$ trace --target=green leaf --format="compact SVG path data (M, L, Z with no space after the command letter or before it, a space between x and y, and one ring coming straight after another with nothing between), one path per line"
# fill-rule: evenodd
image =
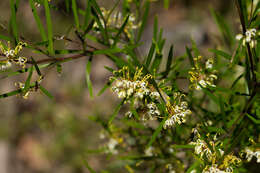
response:
M175 144L170 146L176 149L193 149L194 147L194 145L188 145L190 144L185 145L181 145Z
M16 95L20 93L22 93L22 89L18 89L18 90L13 91L3 94L0 95L0 99L3 98L5 98Z
M153 40L157 41L158 27L158 16L156 15L154 19L153 33Z
M42 76L40 69L35 60L31 57L31 59L36 70L38 75L41 76Z
M37 11L35 7L34 2L33 0L29 0L33 15L36 22L38 28L40 32L42 39L42 41L46 41L48 40L46 34L46 33L42 24L40 18L37 13Z
M11 17L10 20L10 30L12 34L15 39L15 40L16 45L19 41L19 38L17 26L16 15L18 7L16 2L13 1L15 0L10 0Z
M12 72L14 71L10 72L7 72L9 73L5 76L1 77L1 79L7 78L13 76L14 76L25 73L29 71L29 68L26 68L19 70ZM43 64L38 66L39 68L40 69L48 67L50 64ZM1 71L0 74L2 73Z
M215 132L216 133L222 134L226 133L226 131L219 127L207 126L208 131L211 133Z
M161 54L156 54L153 62L151 67L151 71L154 72L155 71L156 73L159 69L160 65L162 61L163 55Z
M237 0L239 4L240 8L240 10L242 17L244 21L245 26L247 29L248 25L248 15L247 11L248 7L247 9L247 4L246 0Z
M96 1L97 0L89 0L94 8L101 17L101 18L105 18L104 17L100 8Z
M55 50L55 55L58 55L71 54L77 53L80 54L85 52L82 50L78 50L66 49L63 49L59 50Z
M113 45L114 47L117 43L120 35L124 30L127 24L129 19L129 15L128 15L125 20L121 27L119 29L114 39L114 43Z
M76 0L72 0L72 9L74 17L74 21L77 29L81 28L80 27L78 15L78 11L77 7Z
M171 45L168 55L168 57L166 65L166 69L164 73L166 73L163 75L167 76L169 73L171 69L171 66L173 58L173 45Z
M200 86L205 94L208 96L209 96L210 99L214 101L217 106L219 102L219 99L207 89L202 87L203 86Z
M156 139L156 138L159 134L163 128L163 126L167 118L166 116L160 123L159 125L153 134L148 143L147 148L151 146Z
M95 10L92 10L92 13L94 17L94 19L96 22L104 39L106 45L107 44L109 43L109 40L108 37L109 39L105 26L102 25L102 23L103 22L104 23L103 19L102 21L101 23L101 21Z
M91 18L91 8L90 1L88 0L86 0L86 8L84 18L84 27L83 25L84 30L87 30L87 27L90 22Z
M201 161L196 160L189 168L189 169L185 172L190 173L194 170L197 170L195 168L199 167L201 163L200 164Z
M245 74L242 74L238 76L232 84L231 87L232 90L238 82L244 75Z
M102 89L98 92L98 96L102 95L105 91L107 89L110 87L112 82L110 82L110 81L106 83Z
M29 90L30 86L30 84L33 72L33 67L32 65L29 69L29 74L26 81L25 80L25 85L23 91L26 92Z
M11 41L12 39L4 35L1 35L0 33L0 39L8 41Z
M226 40L228 46L233 45L234 41L234 36L230 30L230 29L224 18L217 13L212 7L211 10L210 8L211 12L211 13L215 20L218 26L220 31L225 39L225 42Z
M48 93L50 92L46 89L41 85L40 84L39 88L45 95L51 99L55 99L54 98L51 93Z
M90 56L90 57L87 62L86 65L86 72L85 70L86 76L86 80L89 92L91 98L93 98L93 94L92 83L90 77L91 71L92 57L94 56Z
M70 0L65 0L65 5L67 14L70 10ZM87 0L87 1L88 1L89 0Z
M209 51L215 53L215 54L223 57L228 60L231 60L232 56L225 52L221 50L213 49L209 49Z
M84 160L84 164L90 173L96 173L96 171L94 171L93 167L92 169L85 158Z
M169 8L170 0L164 0L164 8L167 9Z
M142 18L142 22L140 28L138 32L137 38L137 42L139 42L141 38L142 34L147 23L148 16L149 12L149 8L150 4L149 0L146 0L145 4L144 5L144 13Z
M112 122L118 114L121 107L124 103L125 101L125 99L123 99L117 106L114 111L112 115L110 117L108 121L108 124L111 124Z
M194 62L192 54L190 48L189 49L186 45L186 53L189 59L191 66L194 67Z
M56 69L59 75L60 74L62 73L62 67L61 63L57 63L56 68Z
M145 66L148 68L149 68L149 66L153 57L155 50L155 45L156 44L152 43L147 57L146 58Z
M247 113L246 112L247 117L256 124L260 124L260 120L255 119L255 118Z
M200 53L199 50L195 41L191 38L192 48L193 53L194 51L194 56L197 57L201 54Z
M50 11L48 0L44 0L44 4L45 10L46 19L48 34L48 50L50 55L54 55L55 51L54 53L53 40L53 36L52 23Z
M104 49L100 50L97 50L93 52L93 55L106 54L113 54L122 52L122 49L121 49L117 47L113 47L113 48Z

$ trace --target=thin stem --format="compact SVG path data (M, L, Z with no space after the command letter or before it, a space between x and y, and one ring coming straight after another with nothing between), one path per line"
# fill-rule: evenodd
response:
M49 58L36 61L36 64L39 64L51 62L55 62L62 61L60 62L68 60L73 60L81 58L87 56L84 54L78 54L76 55L75 55L67 57L53 58ZM28 64L35 64L31 61L27 61Z
M255 90L254 87L255 89L256 83L256 75L254 71L255 71L254 63L252 54L249 43L246 43L247 50L249 58L250 66L251 71L253 79L253 85L252 89ZM246 31L246 27L243 14L241 10L240 5L238 1L239 0L235 0L238 12L240 17L240 21L242 26L243 35L245 36Z

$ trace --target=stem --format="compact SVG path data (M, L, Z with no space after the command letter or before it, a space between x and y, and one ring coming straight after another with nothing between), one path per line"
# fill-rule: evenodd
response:
M78 54L76 55L67 57L53 58L49 58L36 61L36 64L38 64L50 62L64 61L68 60L72 60L81 58L87 55L83 54ZM27 61L28 64L35 64L31 61Z
M255 71L254 63L252 54L249 43L246 43L247 50L249 58L250 66L251 71L253 79L252 84L252 86L253 84L252 89L255 90L256 84L257 83L256 80L256 75L254 71ZM242 26L243 35L245 36L246 31L246 27L243 14L240 7L239 3L238 1L240 0L235 0L238 12L240 17L240 21Z
M224 137L230 137L233 133L236 128L238 124L250 110L252 108L252 104L255 96L256 96L257 92L256 93L257 85L256 75L254 72L255 69L254 64L253 58L249 43L246 43L247 50L250 64L250 67L252 75L252 79L250 83L250 97L246 102L246 104L244 108L239 116L235 121L229 131L230 132L222 137L226 138ZM244 36L246 32L246 28L243 14L242 13L238 0L235 0L235 1L240 18L241 25L242 25L243 34Z

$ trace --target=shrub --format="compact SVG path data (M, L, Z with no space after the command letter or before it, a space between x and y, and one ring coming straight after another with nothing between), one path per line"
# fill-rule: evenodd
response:
M223 17L211 8L212 15L223 37L218 49L208 49L214 55L208 58L200 53L195 42L191 40L192 46L186 46L186 51L180 56L174 56L174 46L172 45L166 54L164 49L165 41L163 37L163 30L158 28L158 18L155 16L152 42L148 53L143 58L138 51L148 18L150 4L154 1L128 0L114 2L113 7L109 10L102 7L94 0L87 0L84 8L79 7L76 0L65 0L64 8L60 8L54 0L28 0L30 5L41 39L30 41L23 37L17 26L16 12L19 7L19 0L10 0L10 7L11 15L9 23L9 29L4 35L0 35L0 48L1 54L0 67L1 73L10 76L26 73L28 77L25 81L16 83L17 89L0 95L0 99L15 95L20 95L24 98L29 97L30 93L40 91L52 99L52 94L40 83L47 77L47 72L52 68L56 68L58 73L62 73L62 63L81 58L86 58L86 80L90 96L93 97L92 85L90 77L92 62L97 55L103 55L114 63L113 67L104 67L113 74L98 94L102 94L108 87L121 101L108 119L96 116L90 118L103 127L100 137L108 139L106 143L101 146L101 150L108 155L116 155L128 172L144 171L157 172L201 172L205 173L222 172L242 172L257 171L249 165L260 162L259 134L260 108L259 85L259 56L260 52L259 43L259 19L260 1L235 0L233 4L237 9L242 29L240 34L236 36ZM53 11L60 13L73 14L74 24L69 31L60 36L54 36L53 32L54 24L52 20ZM44 8L46 25L42 20L38 11L40 7ZM27 57L23 56L23 49L34 52L35 56ZM77 50L68 49L67 44L76 44L80 45ZM164 7L168 8L170 1L164 0ZM185 80L188 86L180 85L180 80ZM124 116L118 116L121 109L126 112ZM38 59L36 55L44 55L46 59ZM90 172L95 172L90 165L86 164ZM48 69L44 74L42 69ZM62 44L62 49L57 48Z

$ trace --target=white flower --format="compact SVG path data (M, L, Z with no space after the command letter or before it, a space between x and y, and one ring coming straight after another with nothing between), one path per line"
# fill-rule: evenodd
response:
M207 84L204 80L200 80L199 83L202 87L206 87L207 85Z
M14 57L15 55L15 51L13 50L7 50L9 51L5 51L4 53L6 57Z
M223 156L224 155L224 151L220 149L219 148L220 155Z
M118 144L117 140L116 140L112 138L111 138L107 144L108 152L107 150L108 153L117 154L118 152L115 148Z
M257 30L254 28L250 28L252 29L247 29L246 33L245 31L245 36L244 36L241 34L236 35L236 39L238 40L242 40L243 46L245 46L247 42L248 44L249 42L249 44L252 48L256 46L257 42L257 36L259 35L259 31L257 34Z
M129 88L127 91L127 95L130 96L133 94L134 90L133 88Z
M126 96L126 92L125 91L121 91L118 93L118 97L121 98L125 98Z
M175 123L173 119L170 118L166 120L163 126L165 130L169 125L169 127L174 125Z
M139 84L142 89L146 89L146 83L144 82L140 82L140 84Z
M206 69L212 69L213 67L213 63L214 63L213 59L208 59L206 62Z
M236 34L236 39L239 40L240 40L244 37L243 36L242 34L238 34L237 36Z
M246 147L244 152L246 153L246 158L249 163L251 161L253 157L256 157L257 161L257 163L260 163L260 151L255 151L255 152L251 149L247 147Z
M197 138L196 142L192 142L189 144L194 145L195 145L194 152L195 150L195 154L199 155L202 158L205 154L207 158L207 159L211 161L212 159L212 153L210 149L208 148L207 144L204 140L198 139Z
M12 65L8 60L6 63L0 64L0 70L3 71L11 67Z
M153 152L154 148L151 146L149 147L145 150L145 155L148 156L153 156Z
M156 108L156 107L155 103L151 102L153 103L147 104L147 107L151 110L155 110Z
M115 87L122 87L123 85L123 81L119 80L117 80L115 85L117 86Z
M142 92L138 92L134 95L138 98L141 99L143 99L144 95L144 93Z
M102 132L99 133L99 138L102 139L106 138L105 137L105 134Z
M260 163L260 151L256 151L255 154L256 159L257 157L257 163Z
M156 92L151 92L150 95L151 98L155 99L159 99L160 97L160 96L159 92L158 92L154 91Z
M226 173L226 172L219 169L218 169L216 164L213 164L212 166L206 169L204 169L202 173Z
M133 115L134 114L130 111L129 111L125 113L125 116L129 117L130 119Z
M252 159L254 155L254 153L251 149L247 148L246 149L245 148L246 158L249 163Z

